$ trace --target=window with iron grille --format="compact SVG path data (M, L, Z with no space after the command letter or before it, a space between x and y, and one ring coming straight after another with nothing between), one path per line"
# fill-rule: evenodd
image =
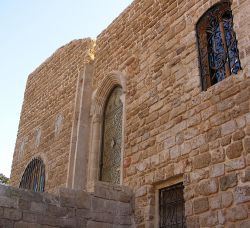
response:
M183 191L184 188L182 183L175 185L165 188L159 190L159 227L162 228L186 228L186 224L185 215Z
M45 184L45 166L43 162L40 158L34 158L29 164L25 170L25 171L22 177L21 182L19 187L21 188L28 189L32 190L36 192L44 192Z
M102 148L100 168L100 180L103 181L118 184L120 183L121 154L122 136L122 124L123 104L121 100L122 91L122 87L115 87L110 94L105 107L104 114L103 127L102 144Z
M217 4L206 12L201 18L198 22L196 28L198 41L199 51L200 67L202 83L203 90L205 90L209 87L221 81L232 74L237 74L241 67L239 57L239 53L237 45L236 35L233 29L233 17L231 9L230 1L224 1L224 2Z

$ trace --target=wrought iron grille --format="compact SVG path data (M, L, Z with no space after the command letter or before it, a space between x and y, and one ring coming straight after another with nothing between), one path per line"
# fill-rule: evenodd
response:
M21 182L19 187L21 188L28 189L32 190L36 192L44 192L45 182L45 166L42 160L36 158L31 161L25 170L25 171L22 177Z
M162 228L186 228L186 224L184 207L184 203L183 190L184 188L182 183L176 185L162 189L160 190L159 195L159 227Z
M122 135L122 120L123 106L122 102L120 98L122 94L122 89L119 87L115 87L111 93L105 107L104 115L103 130L102 151L100 169L100 180L113 183L119 184L120 182L121 153Z
M204 90L229 76L233 73L236 74L241 68L239 57L239 52L237 46L236 34L233 29L233 17L230 4L229 2L224 2L216 5L206 12L202 17L197 24L197 33L199 49L200 65L202 80L203 91Z

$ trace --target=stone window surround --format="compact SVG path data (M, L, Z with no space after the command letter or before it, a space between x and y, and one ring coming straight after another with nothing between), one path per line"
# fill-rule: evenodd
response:
M154 186L155 190L155 206L154 210L155 212L154 227L157 228L159 227L159 219L160 221L159 214L159 193L160 189L166 188L180 183L183 183L183 175L179 175L174 177L173 177L166 181L159 183Z
M88 169L87 190L92 191L95 182L99 181L99 171L100 167L99 166L100 162L101 150L102 135L103 121L103 116L106 102L111 92L115 87L120 86L123 93L121 97L121 100L123 104L122 137L123 138L121 148L121 174L120 185L124 184L123 183L123 169L124 147L124 138L125 114L125 109L126 81L126 75L119 71L114 71L107 75L99 85L97 89L94 91L92 99L91 116L92 117L91 122L90 150L89 156Z
M106 75L94 91L92 87L92 80L94 72L94 68L93 63L86 63L79 71L77 89L75 101L75 106L70 148L67 181L66 186L71 189L92 191L96 182L99 182L98 178L99 176L99 164L101 152L102 129L103 119L103 114L106 102L110 93L114 87L119 86L122 88L123 93L121 99L123 103L123 133L122 131L123 138L121 152L121 165L123 165L124 138L125 114L125 105L126 83L126 74L120 71L114 71ZM123 176L123 168L121 167L121 178ZM120 185L124 181L121 179Z

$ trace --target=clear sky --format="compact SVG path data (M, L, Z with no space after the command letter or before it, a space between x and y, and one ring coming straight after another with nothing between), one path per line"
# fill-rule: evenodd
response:
M118 16L133 0L21 0L7 0L5 1L0 1L0 94L0 172L9 177L17 132L26 81L29 74L37 67L57 49L72 40L86 37L90 37L94 38Z

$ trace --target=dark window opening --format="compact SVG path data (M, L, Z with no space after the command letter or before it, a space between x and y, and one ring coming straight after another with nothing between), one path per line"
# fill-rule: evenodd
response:
M176 185L161 189L160 188L159 195L159 227L162 228L186 228L185 212L183 190L184 188L182 183Z
M239 53L237 45L236 35L233 29L233 17L230 4L229 2L224 2L216 5L207 11L201 18L197 24L197 33L199 49L200 67L202 83L203 90L205 90L209 87L221 81L232 74L237 74L241 67L239 57Z
M45 184L45 167L42 160L40 159L33 159L29 164L25 170L25 171L22 177L21 182L19 187L22 188L32 190L36 192L44 192Z

